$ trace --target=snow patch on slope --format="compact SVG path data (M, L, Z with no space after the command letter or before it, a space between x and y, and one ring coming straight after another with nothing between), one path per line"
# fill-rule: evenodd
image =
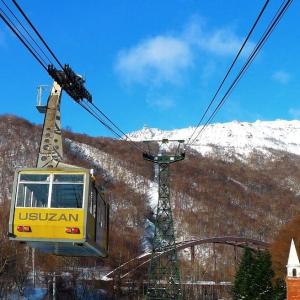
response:
M122 165L122 162L118 160L112 156L94 147L67 139L65 141L69 144L71 151L78 153L84 158L92 162L103 170L107 176L123 182L132 188L135 192L146 195L149 202L149 204L153 211L156 211L158 200L158 190L157 175L154 181L149 180L139 175L133 173ZM193 201L190 197L180 194L181 197L185 197L186 201Z
M149 199L149 204L152 209L155 209L158 201L158 186L155 182L148 180L141 176L134 174L123 166L122 167L122 162L117 160L112 156L94 147L81 143L73 141L66 139L66 142L69 144L71 151L78 153L87 160L91 161L105 172L107 176L123 182L132 188L135 192L147 195L148 201Z

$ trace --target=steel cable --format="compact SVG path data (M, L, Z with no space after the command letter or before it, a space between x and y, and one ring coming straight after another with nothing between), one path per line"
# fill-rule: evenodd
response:
M51 65L52 63L50 59L44 51L40 46L35 40L29 32L21 22L14 12L13 12L4 0L1 0L1 1L14 18L27 34L29 37L42 53L47 60ZM15 27L17 28L16 25Z
M188 141L190 146L194 145L198 138L201 134L206 129L208 125L213 119L224 103L236 85L242 77L249 66L254 59L257 55L269 37L281 19L286 11L292 3L292 0L287 0L289 1L284 1L280 7L275 15L257 44L249 56L246 62L240 70L238 74L233 81L222 98L219 102L217 106L212 113L192 142Z
M128 138L129 139L125 139L110 126L106 123L101 118L92 108L87 105L85 105L89 102L84 103L80 102L78 104L101 123L104 126L110 131L117 137L121 140L124 141L128 142L132 145L137 149L143 153L145 152L144 149L139 146L138 145L136 141L134 141L131 139L126 135Z
M40 39L50 53L62 69L64 69L63 65L61 63L58 59L56 55L54 53L50 48L46 42L38 31L27 16L23 10L16 1L17 0L12 0L12 1L22 15Z
M269 3L269 0L267 0L264 4L260 12L250 30L240 48L237 54L234 59L225 75L218 88L201 118L197 125L192 134L188 140L186 146L188 146L194 135L198 129L201 123L205 117L220 91L229 75L237 61L241 54L245 46L253 32Z
M78 102L81 106L93 116L106 128L110 131L117 137L121 140L130 142L134 144L140 151L145 152L142 148L138 146L137 142L132 140L129 136L108 117L102 110L92 103L93 108L89 106L91 103L83 104ZM13 32L41 65L48 73L47 64L45 61L38 52L38 51L28 40L20 31L11 19L6 15L4 11L0 7L0 16L6 24ZM15 5L19 11L28 23L38 37L50 53L55 60L60 66L64 70L63 66L57 57L32 23L23 10L18 4L15 0L12 0ZM14 13L7 5L4 0L0 0L14 17L29 37L35 44L48 61L52 64L51 60L43 50L38 44L29 32ZM101 118L103 117L113 126L107 125L107 122ZM121 134L117 133L118 130ZM115 129L111 128L114 127Z
M0 8L0 17L5 23L13 32L18 38L21 42L34 57L47 72L48 72L47 67L47 65L40 55L37 52L32 45L14 25L13 22L11 22L10 18L6 15L4 11Z

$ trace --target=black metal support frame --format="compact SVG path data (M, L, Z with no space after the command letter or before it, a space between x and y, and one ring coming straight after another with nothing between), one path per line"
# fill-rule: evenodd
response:
M169 170L170 164L184 159L184 153L177 155L161 155L153 156L148 154L144 154L144 159L158 164L159 194L155 224L155 229L151 259L148 272L148 279L147 298L152 300L157 299L182 299L182 295L180 281L180 273L177 255L175 235L172 211L170 200L170 189L169 178L170 172ZM169 250L166 255L157 257L157 254L167 249Z

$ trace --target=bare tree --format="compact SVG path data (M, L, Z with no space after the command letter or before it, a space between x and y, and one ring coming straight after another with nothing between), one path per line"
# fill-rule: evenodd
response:
M14 267L12 271L12 278L15 285L18 291L20 296L24 296L25 286L29 276L30 269L31 269L27 262L28 255L28 251L26 251L24 246L23 245L19 246L19 244L16 248L16 252L15 261Z

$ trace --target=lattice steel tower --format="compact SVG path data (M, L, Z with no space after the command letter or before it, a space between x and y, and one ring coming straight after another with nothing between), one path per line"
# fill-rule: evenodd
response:
M183 160L185 156L184 152L174 154L172 155L161 153L156 156L146 153L143 154L144 159L152 162L158 165L158 202L155 223L155 230L150 264L148 274L147 300L162 299L182 299L182 294L181 290L179 264L177 258L175 239L175 235L170 198L170 191L169 178L170 172L169 168L171 163ZM161 252L167 250L167 254L163 256L160 255ZM183 141L176 141L179 142L178 151ZM169 140L163 140L162 143L167 143Z

